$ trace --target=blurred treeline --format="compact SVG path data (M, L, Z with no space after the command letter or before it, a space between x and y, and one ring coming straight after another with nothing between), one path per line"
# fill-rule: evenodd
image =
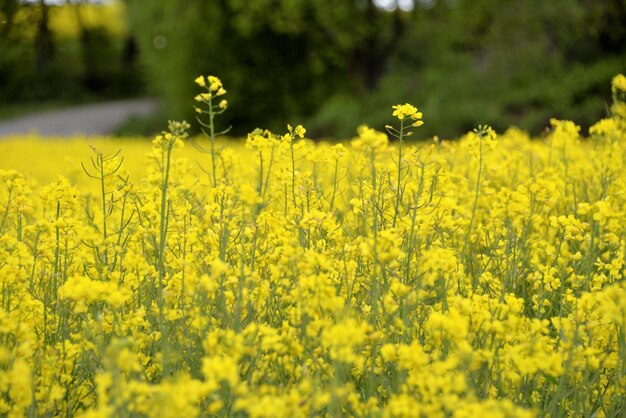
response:
M99 4L83 0L69 0L50 3L40 0L26 2L18 0L0 0L0 107L40 101L51 101L58 103L121 97L142 93L145 88L141 80L142 76L138 69L138 53L135 40L127 29L124 4L115 2Z
M382 3L371 0L162 0L158 1L128 0L130 22L137 35L150 82L168 100L172 113L179 117L190 114L191 99L198 90L191 81L198 74L218 74L225 83L233 109L227 113L233 125L245 131L259 126L282 130L286 121L304 122L313 135L352 136L358 124L366 122L380 128L389 121L390 106L407 100L425 111L422 135L454 136L486 122L501 130L512 124L536 132L546 126L550 117L570 118L584 125L591 123L605 112L605 103L610 102L610 78L626 68L626 0L431 0L395 2L415 7L388 11L376 6Z
M102 81L111 91L134 92L144 79L150 92L164 98L167 118L192 119L193 96L199 91L193 81L198 74L213 74L223 78L231 108L225 115L224 125L233 124L238 135L259 126L282 131L287 122L305 124L313 136L350 137L361 122L380 128L389 121L390 105L409 101L424 111L425 124L419 135L455 136L485 122L501 130L513 124L536 133L545 127L550 117L569 118L585 126L603 115L610 98L610 78L626 69L626 0L325 0L125 0L127 31L114 35L110 30L90 29L88 35L79 35L79 61L57 60L48 70L46 80L40 80L39 53L30 55L2 34L0 64L0 83L6 81L7 63L19 63L29 70L19 71L22 83L3 90L1 100L14 99L27 83L50 83L79 74L85 87L90 72ZM43 96L59 86L37 86ZM17 0L2 0L2 14ZM138 57L140 72L131 62ZM135 39L138 55L132 52Z

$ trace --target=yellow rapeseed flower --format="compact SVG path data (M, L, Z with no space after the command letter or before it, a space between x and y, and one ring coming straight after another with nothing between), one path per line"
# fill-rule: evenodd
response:
M197 84L201 87L206 87L205 80L204 76L199 76L194 80L196 84Z
M612 80L612 89L613 93L617 93L618 91L625 92L626 92L626 78L623 74L619 74L615 76L614 76Z
M398 104L391 107L395 110L392 115L396 117L400 120L403 120L408 117L413 121L412 126L417 127L423 125L423 121L421 120L423 116L422 112L419 112L417 108L410 104L406 103L402 105Z

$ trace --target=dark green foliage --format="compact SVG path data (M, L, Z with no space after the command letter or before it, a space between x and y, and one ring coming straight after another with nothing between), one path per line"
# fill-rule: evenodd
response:
M112 34L103 27L86 27L78 20L80 36L76 38L58 37L49 26L50 15L56 12L57 7L42 1L35 3L24 3L13 0L0 0L0 87L0 104L15 105L38 101L68 102L130 96L142 91L143 87L129 43L131 39ZM81 1L68 6L76 8L76 15L80 16ZM17 19L18 11L21 17Z
M550 114L588 124L603 115L611 76L625 69L625 1L558 0L547 2L540 0L457 0L418 2L411 12L380 10L369 0L257 0L253 2L241 0L167 0L148 3L137 0L128 0L131 20L139 35L142 57L154 88L167 99L172 117L191 117L191 99L196 91L193 80L197 74L218 74L228 88L232 110L229 114L240 135L262 121L265 127L281 130L286 121L306 121L312 135L350 137L359 123L366 122L382 128L391 104L409 101L424 110L426 124L419 134L455 136L483 122L502 129L512 124L537 132L546 126Z
M312 137L351 137L360 123L368 123L381 130L393 104L410 102L423 110L425 123L415 137L441 136L454 137L484 122L501 131L512 124L536 133L545 128L550 116L572 119L585 126L602 116L610 99L607 87L612 76L626 69L626 0L416 0L412 11L385 11L375 6L374 0L126 0L130 30L136 38L118 39L99 29L85 29L79 41L59 41L50 33L49 48L37 53L33 41L20 38L13 18L18 7L31 7L13 0L1 0L0 11L0 84L0 102L86 96L113 96L142 92L142 80L165 101L166 118L193 120L192 99L198 91L193 81L200 73L220 76L229 92L230 110L223 125L234 125L233 134L244 134L258 125L280 131L288 121L305 123ZM37 27L43 14L34 12L28 24ZM134 64L137 50L140 66Z
M325 1L313 0L280 1L262 0L252 2L237 0L207 1L195 0L166 0L147 4L141 1L130 0L128 4L132 26L137 30L143 60L153 85L167 100L173 118L191 117L192 98L196 91L193 80L198 74L212 74L220 76L229 92L229 100L236 111L229 112L240 135L262 121L268 128L283 129L286 120L313 115L337 92L356 94L372 90L384 72L384 63L393 48L393 15L382 13L368 2L362 7L357 7L352 0ZM380 67L373 69L373 62Z

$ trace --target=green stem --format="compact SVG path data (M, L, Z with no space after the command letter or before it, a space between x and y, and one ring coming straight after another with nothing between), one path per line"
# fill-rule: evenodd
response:
M371 295L371 309L370 322L374 327L377 321L378 311L377 301L378 299L378 268L377 239L377 232L378 226L376 208L376 198L377 180L375 163L376 157L375 149L372 148L370 156L371 162L371 179L372 189L370 199L372 218L373 249L373 258L374 256L370 287Z
M292 172L292 199L294 208L296 208L296 204L295 183L295 160L293 142L294 138L292 137L291 136L290 147L291 154Z
M479 133L479 164L476 183L474 199L471 216L466 235L462 252L463 255L466 256L466 252L476 214L477 209L477 205L479 194L480 188L480 184L482 172L482 162L483 158L482 149L482 133Z
M396 199L394 216L392 226L395 227L396 223L399 213L399 206L402 199L401 188L401 177L402 165L403 149L404 127L404 120L401 120L399 135L399 142L398 165L398 173L396 193Z
M101 196L102 204L103 226L104 253L104 265L106 268L108 263L107 246L107 242L106 244L107 236L107 225L106 218L107 220L106 207L105 180L104 167L104 160L101 151L98 155L98 163L100 170Z
M212 171L213 181L213 185L215 188L217 184L216 173L215 149L215 141L214 122L214 118L215 114L213 108L212 99L208 100L209 112L209 124L211 147Z
M164 287L163 283L165 275L164 254L166 245L169 205L167 194L169 181L171 157L172 149L176 139L174 136L167 145L166 156L166 161L163 170L161 189L161 200L160 223L159 239L158 258L158 289L157 300L159 312L159 327L161 331L161 343L163 354L165 356L165 350L168 340L164 323L164 306L163 293ZM166 361L164 361L163 368L163 375L167 375L168 370Z

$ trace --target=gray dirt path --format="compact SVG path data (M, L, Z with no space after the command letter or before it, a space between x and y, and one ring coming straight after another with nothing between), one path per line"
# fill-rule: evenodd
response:
M153 99L133 99L107 102L103 103L84 105L37 113L8 120L0 121L0 138L16 134L37 133L42 136L68 136L76 134L93 135L102 135L111 133L122 123L130 117L147 115L157 110L157 101Z

